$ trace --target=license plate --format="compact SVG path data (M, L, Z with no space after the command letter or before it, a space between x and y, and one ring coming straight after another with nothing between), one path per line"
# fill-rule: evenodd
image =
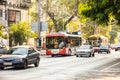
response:
M57 52L53 52L53 54L57 54Z
M10 62L4 62L4 65L12 65L12 63Z
M53 53L54 54L58 54L58 51L57 50L53 50L52 54Z

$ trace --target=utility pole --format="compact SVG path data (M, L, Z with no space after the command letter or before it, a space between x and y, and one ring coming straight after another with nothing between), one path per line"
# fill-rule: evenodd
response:
M41 9L40 5L41 1L39 0L37 0L38 4L37 2L38 6L37 4L38 12L38 33L37 44L37 48L40 48L41 46L41 26L42 28L41 23Z

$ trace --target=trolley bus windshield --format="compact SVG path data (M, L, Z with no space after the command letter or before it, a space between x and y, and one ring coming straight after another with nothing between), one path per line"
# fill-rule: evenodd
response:
M46 47L49 49L54 49L63 48L65 45L65 41L64 37L60 36L54 36L52 37L47 37L46 40Z

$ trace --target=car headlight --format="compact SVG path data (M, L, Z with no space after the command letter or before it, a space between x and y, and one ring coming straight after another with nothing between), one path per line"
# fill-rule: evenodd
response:
M14 59L14 61L18 62L22 62L23 59L21 58L19 59Z
M0 62L4 61L2 60L4 59L0 59Z

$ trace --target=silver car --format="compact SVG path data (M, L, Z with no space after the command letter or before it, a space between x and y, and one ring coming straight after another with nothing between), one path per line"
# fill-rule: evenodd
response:
M77 48L76 53L76 57L78 57L81 56L79 57L86 56L90 57L93 56L94 58L95 54L93 48L91 45L81 45L81 46Z

